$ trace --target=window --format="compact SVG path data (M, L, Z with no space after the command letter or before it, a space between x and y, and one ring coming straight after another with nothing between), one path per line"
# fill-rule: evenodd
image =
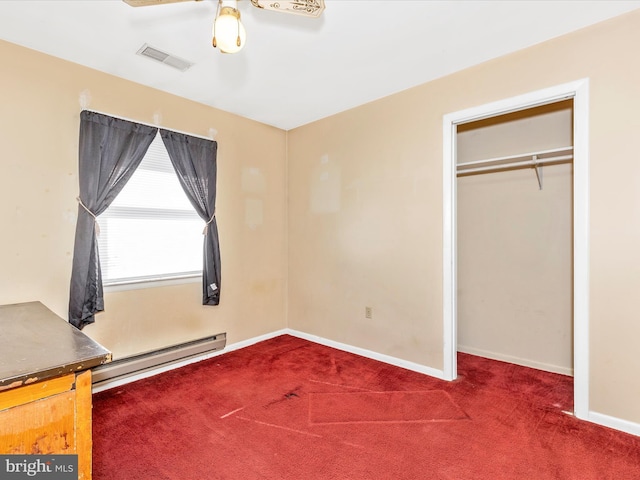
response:
M141 163L121 192L106 211L99 216L100 234L98 238L104 285L140 282L202 275L203 257L203 220L198 216L181 187L159 133L154 140Z

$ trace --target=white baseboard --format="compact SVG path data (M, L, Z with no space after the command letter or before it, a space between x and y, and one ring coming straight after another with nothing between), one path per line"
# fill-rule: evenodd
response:
M321 337L290 329L286 329L284 333L316 343L372 359L420 373L443 380L444 378L444 372L440 370L412 362L387 355L365 349L338 342Z
M103 383L94 387L92 391L96 393L130 383L194 363L221 355L236 350L285 334L289 335L358 355L427 375L440 379L444 379L443 371L372 351L331 340L325 338L286 328L253 338L227 345L224 349L196 356L177 362L160 366L126 377Z
M640 436L640 424L633 422L606 415L601 413L590 411L587 420L594 423L617 430L637 436Z
M573 376L573 369L565 367L539 362L532 360L484 350L462 345L458 345L458 352L465 353L495 360L502 361L536 369L569 376Z

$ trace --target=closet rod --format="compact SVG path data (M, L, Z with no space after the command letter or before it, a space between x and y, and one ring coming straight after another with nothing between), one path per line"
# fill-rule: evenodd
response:
M533 168L547 164L553 164L568 163L573 159L573 155L559 155L561 156L533 159L525 160L517 162L507 163L488 166L484 166L472 168L465 168L457 171L457 176L477 173L509 169L526 168Z
M545 158L549 158L560 155L573 154L573 149L572 145L567 147L564 147L547 150L514 155L474 161L457 164L457 168L475 165L476 166L499 162L505 162L511 160L529 160L536 156L540 159Z

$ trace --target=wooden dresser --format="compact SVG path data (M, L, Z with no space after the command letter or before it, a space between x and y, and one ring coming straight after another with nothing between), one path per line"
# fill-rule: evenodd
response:
M78 454L78 479L91 480L92 443L91 412L92 407L91 386L91 368L112 360L110 352L38 302L0 306L0 454Z

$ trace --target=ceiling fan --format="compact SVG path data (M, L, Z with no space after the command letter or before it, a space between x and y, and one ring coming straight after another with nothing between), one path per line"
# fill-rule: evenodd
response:
M222 53L236 53L243 47L246 39L246 32L240 20L240 13L237 7L237 0L218 0L218 7L213 26L213 36L212 43L214 48L219 48ZM325 8L324 0L250 0L253 6L262 9L311 17L319 17ZM201 0L122 0L132 7L150 6L191 1L203 1Z

